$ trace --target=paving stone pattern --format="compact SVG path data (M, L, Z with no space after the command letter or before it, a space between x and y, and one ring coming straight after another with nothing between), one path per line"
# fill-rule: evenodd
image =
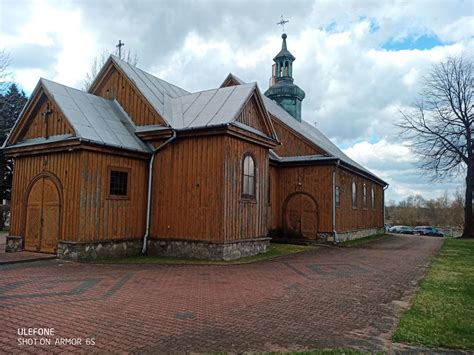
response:
M363 246L353 248L321 247L316 250L274 260L244 265L222 266L100 265L81 264L57 261L44 261L28 264L0 265L0 349L8 353L29 353L74 351L154 353L177 351L209 352L276 351L348 347L369 350L391 350L390 338L400 313L442 242L439 238L411 236L390 236ZM48 327L55 328L55 338L95 338L95 346L53 345L18 345L17 328Z

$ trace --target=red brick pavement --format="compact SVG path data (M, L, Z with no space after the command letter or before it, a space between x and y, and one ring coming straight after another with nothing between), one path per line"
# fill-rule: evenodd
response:
M412 293L415 285L442 244L439 238L411 236L392 236L357 248L323 247L313 251L265 262L243 265L221 266L93 265L44 261L35 263L0 266L0 349L12 353L118 351L142 353L153 353L169 351L193 351L197 352L295 350L319 348L349 347L372 350L390 350L390 339L400 312L398 305ZM37 345L19 345L18 328L53 327L56 334L52 337L37 337ZM39 345L40 338L47 338L54 344L56 338L81 338L83 345ZM85 345L86 339L94 339L95 345Z

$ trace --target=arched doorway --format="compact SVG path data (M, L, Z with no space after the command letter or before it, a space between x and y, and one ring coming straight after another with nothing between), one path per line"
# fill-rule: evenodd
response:
M310 239L314 239L317 237L318 225L318 210L316 200L310 195L303 192L297 192L288 196L284 204L283 213L283 219L285 224L285 228L298 232L305 238Z
M33 181L28 193L26 207L25 238L25 250L49 253L55 253L56 251L59 238L60 226L61 200L60 192L58 186L51 176L47 175L41 175Z

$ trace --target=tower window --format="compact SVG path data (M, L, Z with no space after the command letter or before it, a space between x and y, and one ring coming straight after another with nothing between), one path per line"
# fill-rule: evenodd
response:
M255 165L254 158L248 153L244 155L243 162L243 166L242 173L243 171L242 179L243 177L242 184L242 197L246 199L255 199L256 193L255 194L256 188L256 182Z

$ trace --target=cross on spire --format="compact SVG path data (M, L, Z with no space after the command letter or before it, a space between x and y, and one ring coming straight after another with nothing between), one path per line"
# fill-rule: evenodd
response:
M284 25L289 22L289 20L285 20L282 14L281 16L281 20L275 24L282 26L282 32L284 32Z
M119 42L116 46L118 49L118 55L121 60L121 47L125 45L126 44L120 41L122 40L119 40Z

